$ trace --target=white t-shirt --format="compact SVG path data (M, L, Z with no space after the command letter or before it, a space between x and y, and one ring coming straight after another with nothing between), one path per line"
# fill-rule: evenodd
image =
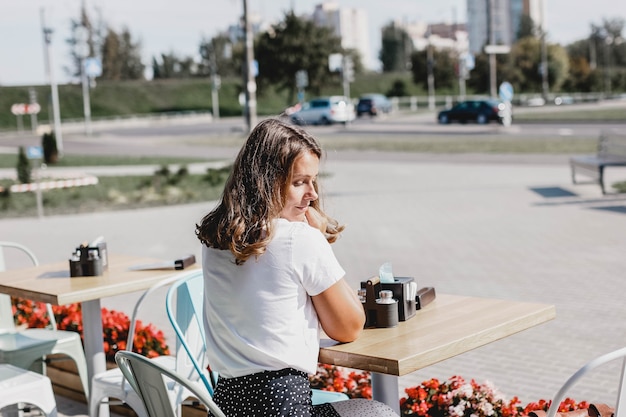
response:
M236 265L230 251L203 247L204 295L204 312L208 361L214 371L225 377L236 377L266 370L277 370L290 367L312 374L316 372L319 349L320 325L310 297L320 294L343 277L345 272L338 262L329 244L320 231L304 223L279 219L274 222L274 237L268 245L265 253L258 258L251 257L242 265Z

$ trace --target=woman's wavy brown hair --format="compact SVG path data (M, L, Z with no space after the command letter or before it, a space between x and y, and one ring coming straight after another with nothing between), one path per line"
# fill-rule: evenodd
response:
M278 218L284 206L285 188L289 183L294 163L300 155L309 152L321 159L322 150L315 138L302 129L282 122L277 119L266 119L258 124L250 134L235 160L232 171L226 183L218 206L203 218L201 224L196 225L196 235L203 244L209 247L231 251L237 264L242 264L252 256L256 257L264 253L267 245L272 238L272 220ZM321 210L319 199L309 204L329 221L325 235L330 244L335 241L344 227L339 225L337 221L328 216Z

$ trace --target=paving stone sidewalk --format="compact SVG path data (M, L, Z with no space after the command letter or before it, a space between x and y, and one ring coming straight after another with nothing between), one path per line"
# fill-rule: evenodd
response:
M550 322L400 378L401 390L430 378L446 379L453 375L490 382L509 398L517 395L523 404L543 398L549 399L573 372L591 358L626 345L626 304L624 300L626 261L626 195L602 196L597 185L571 185L567 163L528 159L523 161L493 158L447 158L438 156L379 157L375 154L348 155L332 154L323 168L322 188L326 210L348 225L343 237L335 245L336 254L345 267L350 284L357 288L359 282L376 273L379 265L390 260L397 275L414 276L420 286L434 286L437 292L549 303L557 306L557 318ZM65 258L76 243L104 234L111 251L145 256L171 258L173 247L177 253L200 253L200 248L193 232L195 224L215 203L71 216L0 220L0 237L30 246L44 263ZM613 403L619 375L612 366L586 377L571 393L574 399ZM60 416L81 416L87 413L84 405L58 397ZM137 294L103 300L103 306L128 311ZM163 329L173 344L164 311L152 311L146 319ZM607 174L623 178L624 171Z

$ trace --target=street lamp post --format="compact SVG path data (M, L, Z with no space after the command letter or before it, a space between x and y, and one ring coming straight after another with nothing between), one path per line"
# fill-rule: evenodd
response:
M54 130L57 144L57 148L59 156L63 156L63 142L58 94L58 88L53 73L53 66L50 54L51 37L53 30L45 26L44 8L43 7L40 11L41 22L44 40L44 51L47 77L51 87L52 103L54 123Z
M541 61L540 68L541 66L542 86L542 94L544 99L547 102L549 91L549 87L548 78L549 74L548 69L547 54L546 33L542 27L540 27L541 41Z
M430 110L435 110L435 93L434 72L434 68L433 47L431 41L431 29L429 25L427 35L427 39L428 43L427 48L427 75L428 97L428 106Z
M606 89L607 95L609 98L612 93L612 87L611 70L612 62L611 57L613 50L613 45L619 45L623 42L623 38L619 36L615 37L609 34L607 34L605 38L605 69L606 77L605 75L606 83Z
M92 137L91 116L91 111L89 85L89 77L87 73L86 63L89 56L89 48L88 44L89 38L89 34L88 29L84 26L80 26L77 30L77 39L79 43L78 52L80 63L81 77L83 101L83 106L85 122L85 132L88 137Z
M210 58L210 65L212 93L212 113L214 119L219 119L219 90L221 85L221 81L220 77L217 72L217 60L214 40L211 41Z
M248 12L248 0L243 0L244 22L245 46L246 54L244 73L245 83L245 114L247 129L249 133L256 124L257 113L256 88L255 76L252 70L252 66L254 61L253 38L252 30Z

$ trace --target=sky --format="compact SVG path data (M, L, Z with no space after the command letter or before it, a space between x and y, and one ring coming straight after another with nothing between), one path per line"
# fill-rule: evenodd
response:
M236 23L243 13L243 0L0 0L0 85L4 86L48 84L42 30L43 24L53 30L50 48L50 60L52 64L52 75L56 83L62 84L71 81L64 69L70 64L69 47L65 41L70 35L70 21L79 17L82 3L94 17L98 9L105 22L117 31L128 28L133 39L140 41L144 64L149 66L153 56L159 57L161 53L175 53L178 57L196 56L201 39L209 39L229 26ZM428 23L453 22L466 22L466 0L336 0L341 7L359 8L366 12L370 28L369 35L372 53L375 59L380 48L380 28L394 20L423 21ZM545 0L546 27L549 42L565 45L588 36L591 24L601 24L603 19L626 18L626 0ZM248 9L270 20L278 21L292 8L298 14L309 13L323 0L248 0Z

